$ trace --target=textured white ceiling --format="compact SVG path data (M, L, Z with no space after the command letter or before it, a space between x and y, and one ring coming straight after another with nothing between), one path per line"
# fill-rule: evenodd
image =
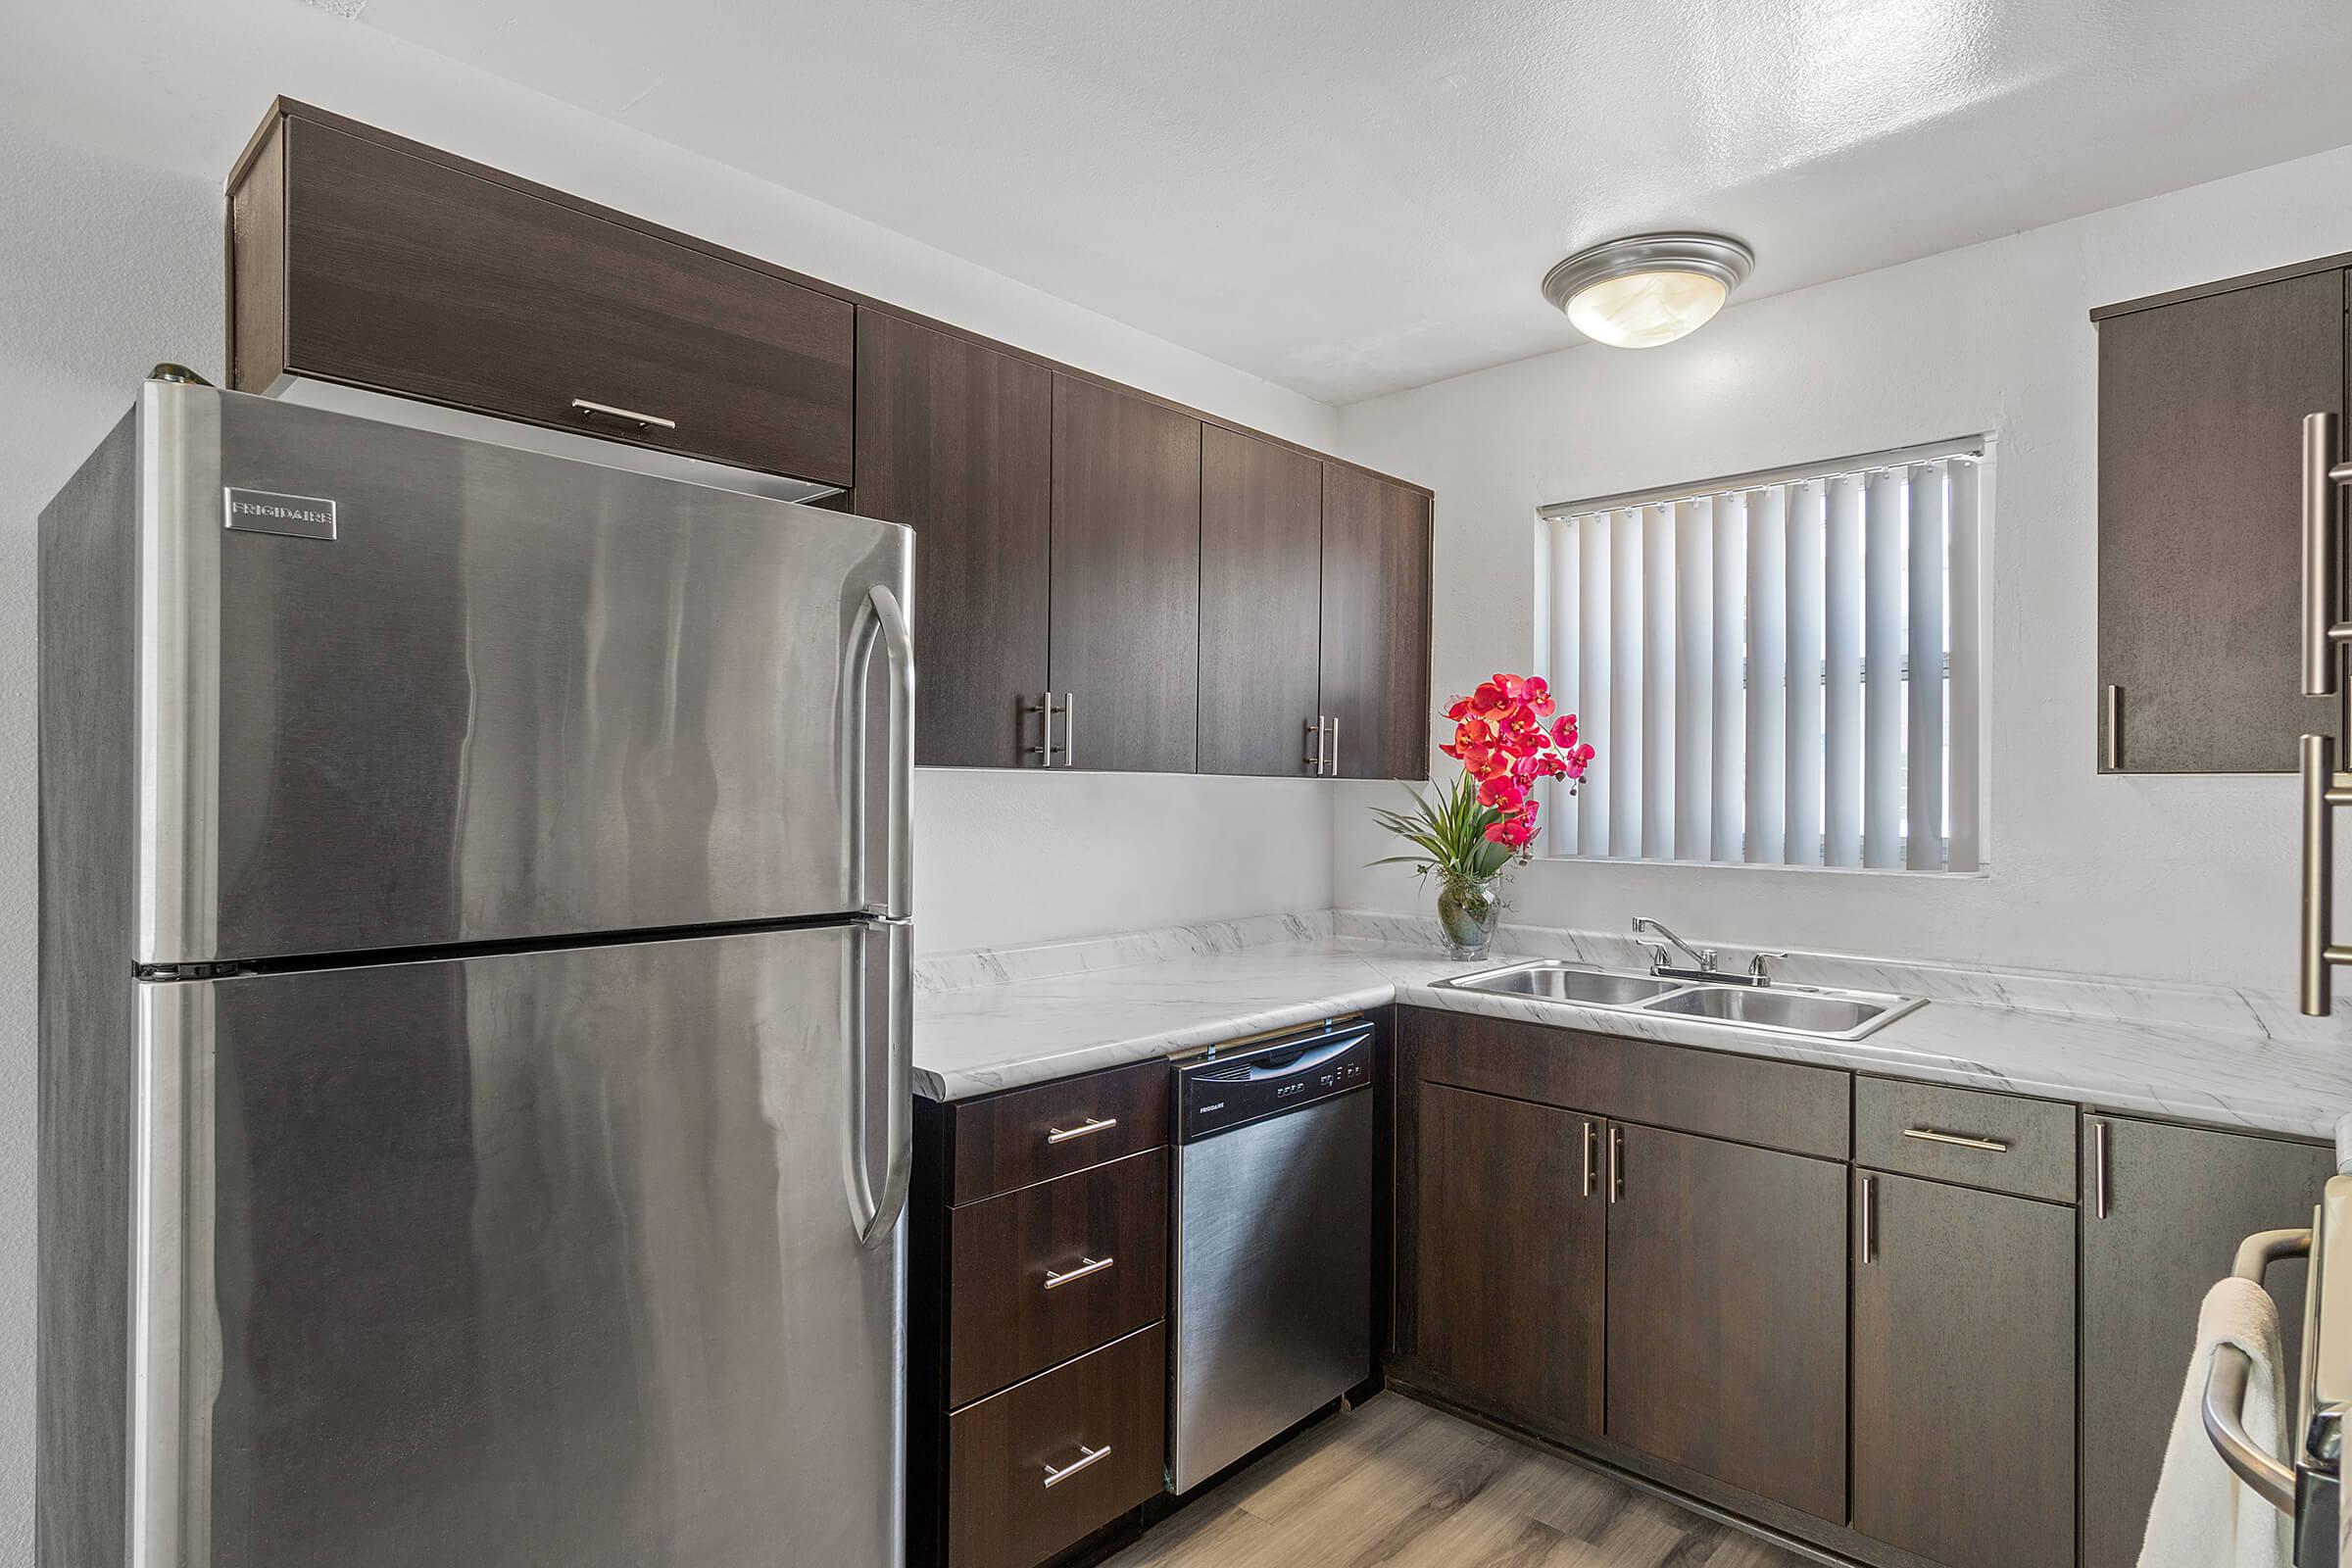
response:
M359 22L458 57L847 209L1054 293L1328 401L1350 401L1579 341L1538 293L1542 272L1565 251L1623 232L1687 223L1749 239L1761 260L1743 297L1803 286L2352 140L2352 5L2336 0L368 0Z
M1682 224L1727 229L1758 249L1752 299L2352 141L2352 0L129 0L21 7L0 27L0 92L99 148L181 140L190 169L221 168L272 89L347 107L404 101L396 68L404 42L436 51L911 236L1017 280L1312 396L1340 404L1581 341L1538 292L1544 270L1568 250L1615 234ZM419 79L394 127L430 130L458 106L453 82Z

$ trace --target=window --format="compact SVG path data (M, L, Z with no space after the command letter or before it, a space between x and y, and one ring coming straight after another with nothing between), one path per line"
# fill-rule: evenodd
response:
M1544 854L1625 859L1969 871L1981 866L1979 563L1991 467L1989 439L1981 437L1652 492L1544 507L1537 521L1537 663L1598 755L1576 798L1557 780L1547 805Z

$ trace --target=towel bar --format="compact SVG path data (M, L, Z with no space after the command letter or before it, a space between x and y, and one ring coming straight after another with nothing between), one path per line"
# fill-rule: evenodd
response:
M2225 1344L2214 1347L2202 1402L2203 1425L2211 1442L2232 1472L2265 1500L2292 1518L2296 1507L2296 1478L2293 1469L2254 1444L2243 1427L2243 1409L2253 1363L2251 1357L2236 1346ZM2313 1233L2307 1229L2283 1229L2258 1233L2245 1239L2238 1248L2231 1272L2260 1286L2268 1263L2286 1257L2309 1255Z

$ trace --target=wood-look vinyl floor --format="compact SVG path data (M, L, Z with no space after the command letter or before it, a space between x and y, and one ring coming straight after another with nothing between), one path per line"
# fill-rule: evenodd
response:
M1800 1558L1546 1453L1391 1393L1329 1419L1150 1531L1104 1568L1812 1568Z

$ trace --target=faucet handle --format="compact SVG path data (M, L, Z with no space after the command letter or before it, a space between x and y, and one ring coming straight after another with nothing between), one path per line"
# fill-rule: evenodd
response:
M1770 984L1768 962L1774 960L1785 960L1793 956L1788 952L1758 952L1750 959L1747 970L1750 979L1760 985Z

